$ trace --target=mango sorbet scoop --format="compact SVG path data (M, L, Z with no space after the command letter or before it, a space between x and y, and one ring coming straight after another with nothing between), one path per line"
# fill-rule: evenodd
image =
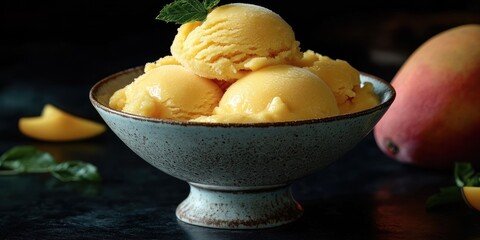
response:
M295 39L295 35L290 25L277 14L266 8L251 4L235 3L224 5L214 8L203 22L196 21L183 24L178 30L171 47L171 52L174 58L197 74L203 77L230 81L240 78L250 71L254 71L266 66L277 64L289 63L301 57L299 46L301 44Z

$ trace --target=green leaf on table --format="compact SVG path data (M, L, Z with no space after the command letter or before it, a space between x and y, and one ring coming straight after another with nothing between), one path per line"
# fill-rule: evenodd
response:
M58 179L65 182L77 181L90 181L97 182L101 180L100 176L95 166L89 163L78 161L68 161L57 164L52 171L52 175Z
M39 150L32 146L18 146L11 148L11 149L4 153L0 156L0 164L9 159L15 159L20 158L34 154L37 152L39 152Z
M463 200L462 194L461 192L461 188L460 188L456 186L452 186L452 187L441 188L439 193L437 193L429 197L426 202L426 206L427 210L431 210L439 207L455 203Z
M164 6L156 18L158 20L162 20L166 22L173 22L178 24L182 24L187 23L193 21L204 21L207 16L209 11L218 4L220 0L204 0L203 3L198 0L175 0L175 1Z
M81 161L68 161L59 163L47 152L42 151L32 146L17 146L12 148L0 156L0 175L11 175L25 173L50 173L58 179L65 182L78 181L100 181L101 179L96 167L89 163Z
M462 187L467 186L480 186L480 173L476 173L471 163L467 162L456 162L454 169L454 179L456 185L448 187L441 188L439 192L429 197L426 202L426 206L427 210L435 209L442 206L464 201L462 193Z
M0 166L2 169L11 170L21 173L24 172L48 172L50 168L56 164L55 160L49 153L41 151L34 147L30 146L18 146L14 147L0 156Z

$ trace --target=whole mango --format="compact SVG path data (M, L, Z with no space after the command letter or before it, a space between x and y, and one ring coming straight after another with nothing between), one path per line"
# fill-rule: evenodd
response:
M401 162L431 169L448 169L453 168L455 161L470 162L475 165L480 164L480 24L466 24L451 28L437 34L426 41L415 50L403 64L390 83L396 90L396 99L374 129L375 140L380 149L389 156Z

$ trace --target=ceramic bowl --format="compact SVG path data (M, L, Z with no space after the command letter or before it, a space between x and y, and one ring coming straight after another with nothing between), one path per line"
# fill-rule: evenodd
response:
M108 106L108 100L115 91L132 82L134 78L143 73L143 67L137 67L114 74L103 79L93 86L90 91L90 99L93 106L109 127L133 152L158 169L174 177L190 183L190 192L187 198L177 206L176 215L181 221L195 225L215 228L234 229L246 229L274 227L295 221L304 213L302 207L291 194L290 187L293 182L333 163L363 139L373 128L395 99L395 92L389 83L374 76L362 73L361 81L372 83L381 101L379 105L367 110L355 113L321 119L274 123L228 124L197 123L157 119L138 116L114 110Z

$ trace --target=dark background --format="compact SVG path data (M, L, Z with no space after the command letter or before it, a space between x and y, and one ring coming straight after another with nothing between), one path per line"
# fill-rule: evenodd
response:
M2 69L9 66L10 72L2 73L2 80L15 81L25 75L14 75L23 71L16 66L29 67L42 80L49 82L94 82L106 74L154 60L169 53L169 47L179 25L159 21L154 19L162 7L171 1L151 0L133 1L119 0L51 1L34 1L2 0L0 11ZM356 67L368 72L380 74L381 70L371 68L371 63L377 63L382 66L397 66L420 44L428 38L445 29L466 23L480 23L480 1L354 1L350 3L343 1L316 2L314 7L312 1L245 1L245 2L262 5L280 14L294 29L303 50L312 49L322 54L350 61ZM52 74L53 69L72 73L71 75L59 74ZM384 76L390 78L393 73L389 72ZM235 2L223 0L220 4ZM88 76L80 73L100 74Z
M87 94L94 83L109 75L128 68L138 66L170 54L169 47L179 25L154 20L162 6L171 1L136 0L29 1L13 0L0 0L0 153L20 144L31 144L51 153L59 160L84 160L97 165L103 179L100 185L65 184L57 181L47 174L0 176L0 239L264 239L477 239L480 235L479 214L463 205L444 211L425 213L425 199L442 187L453 184L452 171L436 171L403 165L387 157L376 146L373 137L369 135L353 149L331 166L296 182L292 187L294 196L305 207L305 215L296 223L283 227L261 231L227 231L199 228L178 222L174 216L175 206L188 195L188 184L165 174L149 165L133 153L110 131L96 138L70 143L47 143L27 138L18 131L17 126L19 117L38 115L46 103L53 104L70 113L94 120L102 121L90 102ZM441 31L466 23L480 23L480 1L352 1L279 1L265 0L248 2L264 6L278 13L292 26L303 50L311 49L326 56L345 60L358 69L390 81L405 60L420 44ZM222 0L221 4L234 2Z
M124 0L97 0L67 1L61 0L33 1L1 0L0 8L0 109L19 115L36 114L47 101L64 107L65 102L79 104L77 109L68 109L74 113L97 117L88 100L88 91L91 86L105 76L127 68L144 64L170 54L169 47L179 25L154 20L162 6L171 1L151 0L128 1ZM323 1L315 2L303 0L291 1L250 1L245 2L262 5L280 14L294 29L302 50L311 49L323 55L346 60L359 70L379 76L389 81L402 63L420 44L438 32L466 23L480 23L480 1L351 1ZM71 99L63 86L67 86L73 91L83 91L85 98ZM25 92L32 92L27 99L12 100L12 96L29 95ZM220 4L232 2L223 0Z

